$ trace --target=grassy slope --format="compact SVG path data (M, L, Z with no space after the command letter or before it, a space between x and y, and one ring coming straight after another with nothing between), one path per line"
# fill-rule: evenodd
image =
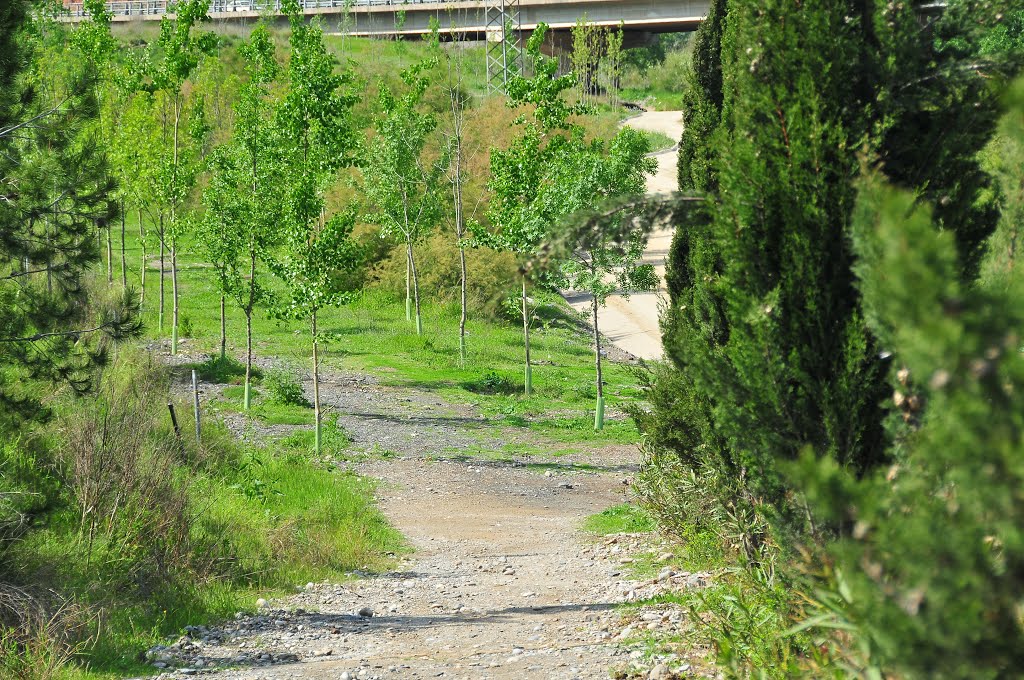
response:
M373 482L313 461L298 441L271 450L238 443L222 426L207 420L201 445L194 440L187 403L176 398L183 436L179 447L166 419L167 385L164 368L149 369L141 355L127 351L107 372L103 390L89 401L56 398L56 420L38 447L31 440L0 448L0 469L11 471L29 464L38 478L33 489L51 488L48 512L36 519L36 528L4 552L6 574L16 582L60 593L89 616L76 618L91 641L81 649L80 664L68 671L70 677L117 677L154 671L139 661L139 652L188 625L226 618L240 610L252 609L258 597L287 593L310 580L345 580L355 570L387 569L405 548L401 537L373 506ZM95 512L82 513L79 491L85 478L112 490L136 484L143 497L128 492L117 504L100 500ZM73 435L108 414L115 424L98 439ZM168 497L145 497L150 479L172 479ZM126 417L143 433L140 440L115 425ZM99 517L95 533L82 529L83 518ZM0 652L0 676L15 672ZM117 466L104 465L97 457L115 455ZM27 453L31 449L53 452L35 457ZM125 457L126 445L141 455ZM183 538L172 527L187 526ZM179 492L186 505L174 505Z

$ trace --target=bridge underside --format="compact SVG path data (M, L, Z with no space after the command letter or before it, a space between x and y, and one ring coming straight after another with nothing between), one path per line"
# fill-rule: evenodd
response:
M352 3L346 13L344 0L312 0L305 3L307 17L320 16L327 32L344 31L352 35L371 37L413 37L429 33L431 19L436 20L446 37L466 40L485 39L487 32L485 9L487 3L481 0L398 2L391 0L374 0ZM709 0L519 0L520 29L529 34L541 22L548 24L555 32L568 31L584 13L590 23L605 26L624 26L627 41L637 45L653 33L694 31L707 12ZM256 9L260 0L212 0L210 18L224 26L253 24L266 14ZM118 23L159 19L160 12L118 13L115 7L113 21ZM126 7L136 3L125 2ZM284 17L276 17L283 23Z

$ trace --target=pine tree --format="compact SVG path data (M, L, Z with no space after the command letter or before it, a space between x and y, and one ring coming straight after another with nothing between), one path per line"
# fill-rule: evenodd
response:
M0 419L7 421L42 415L34 388L39 380L66 384L79 393L90 389L95 368L105 362L110 339L129 337L140 330L134 296L129 293L107 303L94 297L87 281L87 272L100 258L94 226L108 224L117 217L117 207L112 198L115 189L92 123L97 114L97 102L88 75L81 68L59 78L48 70L49 62L42 58L42 40L66 41L64 33L47 38L27 17L27 3L10 2L0 9L0 272L0 402ZM63 31L59 25L45 30Z

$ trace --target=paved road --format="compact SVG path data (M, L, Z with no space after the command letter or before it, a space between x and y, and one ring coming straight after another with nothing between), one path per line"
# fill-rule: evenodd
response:
M658 359L662 357L661 333L658 321L660 303L667 298L664 287L665 259L670 249L672 234L671 229L659 229L652 233L643 261L654 264L661 283L658 292L636 293L625 299L618 295L610 296L606 306L599 311L599 323L602 333L619 348L643 359ZM662 132L674 139L680 139L683 127L681 111L647 112L629 120L627 124L635 128ZM658 162L658 171L648 182L648 194L667 193L677 190L677 151L654 154ZM591 298L587 295L571 295L566 297L574 308L589 314Z

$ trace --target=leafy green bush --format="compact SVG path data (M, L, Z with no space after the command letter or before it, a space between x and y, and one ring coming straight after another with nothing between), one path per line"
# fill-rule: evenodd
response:
M204 381L222 384L231 383L238 384L245 376L245 364L230 356L212 355L200 364L195 365L198 377ZM254 367L253 374L258 380L263 374L258 368Z
M309 407L311 402L306 398L301 382L293 373L282 369L274 369L266 372L262 380L262 384L271 400L282 405Z
M494 371L489 371L478 378L462 384L465 390L481 394L500 394L509 395L517 393L521 391L522 387L509 377L500 374Z
M483 248L467 249L467 263L468 299L471 313L480 314L489 319L499 318L505 297L515 289L517 266L512 255ZM434 302L458 301L460 289L459 255L454 243L454 237L445 233L436 233L417 246L417 267L421 291ZM404 247L394 246L388 255L374 266L371 275L371 288L389 291L404 296L406 257Z

